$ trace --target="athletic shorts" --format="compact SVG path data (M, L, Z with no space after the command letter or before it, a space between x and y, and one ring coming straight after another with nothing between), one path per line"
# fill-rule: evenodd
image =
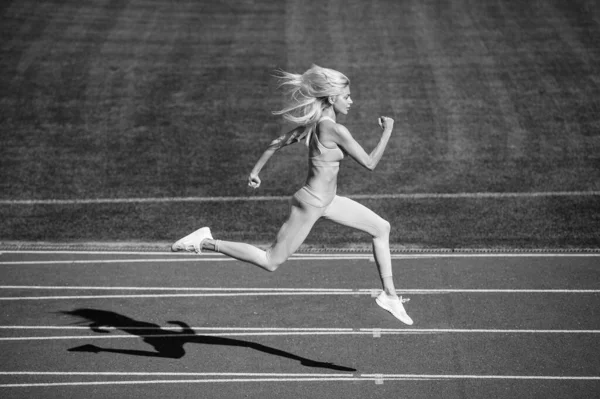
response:
M308 186L306 185L303 187L294 194L293 198L299 201L314 207L321 208L327 207L332 202L336 195L336 192L321 194L323 193L317 193Z

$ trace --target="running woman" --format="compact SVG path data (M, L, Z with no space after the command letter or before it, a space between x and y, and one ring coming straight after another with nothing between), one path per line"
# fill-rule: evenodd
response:
M414 323L407 314L403 305L407 300L397 296L393 280L389 242L390 224L368 208L348 198L336 195L337 179L340 162L347 154L368 170L373 171L381 159L393 129L394 120L386 116L379 117L379 124L383 131L379 142L371 152L367 153L344 126L336 122L338 115L348 113L353 103L350 94L350 80L338 71L314 65L303 74L281 72L281 85L290 97L288 107L274 113L297 125L294 129L273 140L256 163L248 178L248 185L256 190L261 184L259 174L263 167L275 152L288 145L304 140L309 150L307 183L292 196L290 203L290 215L279 231L273 244L266 251L246 243L214 240L208 227L204 227L175 242L172 246L172 251L186 251L190 252L213 251L256 265L268 271L274 271L292 255L304 241L317 220L323 218L364 231L373 237L374 258L380 274L383 290L376 300L377 304L407 325Z

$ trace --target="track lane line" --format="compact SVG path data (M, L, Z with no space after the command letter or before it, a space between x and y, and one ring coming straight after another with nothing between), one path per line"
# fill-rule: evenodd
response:
M113 290L118 291L122 290L143 291L227 291L237 291L250 292L255 291L292 292L296 291L303 292L353 292L358 291L353 289L335 288L248 288L200 287L139 287L125 286L124 287L112 286L32 286L10 285L0 286L0 289L21 289L44 290Z
M181 298L214 297L287 296L323 296L346 295L350 296L365 295L375 296L382 290L356 290L348 291L326 290L319 291L309 290L305 290L301 290L278 291L268 291L270 290L247 292L211 292L189 293L151 294L116 294L94 295L64 295L42 296L8 296L0 297L0 301L32 301L65 300L106 299L134 299L157 298ZM410 290L396 290L397 294L405 295L460 294L477 294L484 293L488 294L492 293L503 294L599 294L600 290L594 289L585 290L575 289L571 290L567 289L459 289L416 289Z
M223 293L236 293L251 294L255 292L259 294L278 293L297 293L306 294L311 293L336 294L343 295L347 294L358 295L373 294L381 292L381 289L362 288L358 289L346 288L277 288L267 287L263 288L219 287L167 287L113 286L46 286L36 285L32 286L22 285L1 285L0 289L49 290L95 290L118 291L190 291ZM416 294L439 293L584 293L588 294L600 293L600 289L397 289L396 293Z
M338 382L342 381L357 382L363 382L372 381L379 384L385 381L430 380L521 380L540 381L544 380L569 381L600 381L600 376L547 376L525 375L456 375L434 374L370 374L335 376L324 376L314 377L309 374L302 377L273 377L266 375L258 377L221 378L158 380L100 381L61 382L39 383L22 383L0 384L1 388L49 387L70 386L128 385L159 384L217 383L254 382Z
M291 196L225 196L203 197L138 197L116 198L91 198L69 199L28 199L24 200L10 199L0 199L0 205L73 205L96 204L151 203L201 202L256 202L289 201ZM599 196L600 191L548 191L546 192L469 192L447 193L396 193L374 194L346 194L348 198L359 200L382 200L391 199L395 200L410 199L452 199L461 198L466 199L489 198L527 198L550 197L576 197Z
M180 333L160 334L123 334L101 335L77 335L43 336L0 337L0 342L31 341L100 340L159 338L190 338L202 336L221 337L247 337L270 336L360 336L406 335L423 334L423 335L438 334L523 334L532 335L539 334L548 335L552 334L559 335L591 335L600 334L600 330L546 330L525 329L521 330L509 329L380 329L327 330L316 329L303 331L299 330L283 331L282 330L270 331L221 332L217 329L198 331L199 334ZM154 330L149 328L144 331ZM155 331L161 331L160 327Z
M256 377L346 377L355 375L351 373L316 373L312 374L302 373L253 373L231 372L125 372L111 371L107 372L63 371L0 371L0 376L5 375L10 375L53 376L93 376L97 375L106 376L194 376L211 377L220 376L224 377L233 376Z
M151 263L162 262L166 263L187 262L241 262L235 259L218 254L191 254L187 255L175 254L180 257L160 258L148 258L102 259L66 260L13 261L0 261L0 265L35 265L68 264L100 264L123 263ZM511 258L554 257L561 258L600 257L600 252L577 252L561 253L549 251L542 253L537 252L501 253L434 253L404 254L391 254L392 259L429 259L452 258ZM372 260L374 256L370 253L363 254L294 254L287 261L306 260ZM98 255L154 255L168 255L168 253L159 252L155 253L125 252L109 252L59 251L1 251L5 254L65 254Z
M194 331L203 333L212 332L210 333L222 332L231 333L242 332L246 333L259 332L268 332L272 333L283 332L287 333L292 332L322 332L345 333L361 333L365 332L370 334L374 332L383 333L401 333L408 332L443 333L499 333L506 334L520 333L533 334L537 333L562 334L593 334L600 333L600 330L530 329L429 329L407 328L322 328L318 327L310 328L260 327L188 327ZM0 330L80 330L91 331L89 326L0 326ZM168 326L160 327L150 327L122 326L118 328L114 327L103 327L103 330L111 331L132 330L155 331L181 331L181 327Z
M103 376L188 376L211 377L266 377L264 378L281 377L318 378L318 377L335 378L358 378L369 379L382 378L386 379L393 378L428 378L451 379L557 379L561 380L566 379L580 379L599 380L600 376L547 376L525 375L486 375L464 374L387 374L365 373L257 373L225 372L97 372L65 371L67 372L27 371L1 371L0 375L16 376L20 375L37 376L94 376L98 375Z

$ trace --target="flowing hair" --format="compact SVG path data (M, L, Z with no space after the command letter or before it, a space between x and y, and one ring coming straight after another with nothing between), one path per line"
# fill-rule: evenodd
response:
M335 70L321 67L313 64L312 67L302 74L295 74L279 70L276 76L280 79L280 83L279 87L283 89L286 95L289 97L286 106L281 110L277 111L273 111L273 114L280 115L286 120L295 124L307 127L297 139L300 140L307 136L307 145L310 138L310 134L321 117L323 111L329 104L327 99L331 96L336 96L340 94L344 88L350 84L350 80L343 74Z

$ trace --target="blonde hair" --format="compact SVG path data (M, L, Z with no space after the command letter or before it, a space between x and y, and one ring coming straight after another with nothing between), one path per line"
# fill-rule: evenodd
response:
M289 122L307 127L307 131L311 129L319 120L324 109L329 106L328 97L340 95L342 90L350 84L350 80L343 74L335 70L321 67L313 64L312 67L302 74L294 74L279 70L277 76L280 80L280 88L284 89L289 98L287 106L283 109L278 111L273 111L273 114L280 115Z

